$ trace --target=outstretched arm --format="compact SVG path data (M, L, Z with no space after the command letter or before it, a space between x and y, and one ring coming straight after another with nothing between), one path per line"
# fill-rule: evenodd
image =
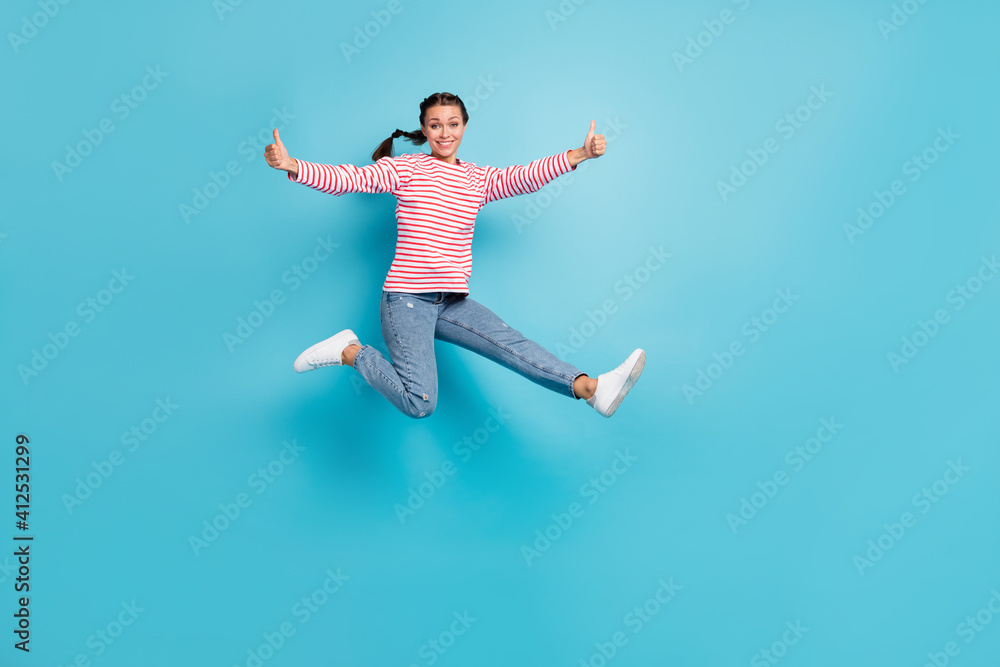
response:
M395 191L400 183L400 176L392 159L384 158L373 164L360 167L348 164L334 165L313 163L289 157L276 128L273 133L276 142L265 147L265 158L271 167L288 172L288 179L329 194L340 195L350 193L386 193Z
M501 169L491 168L487 175L485 203L508 197L535 192L556 177L575 169L584 160L598 157L604 154L606 146L605 135L595 133L596 124L592 119L590 129L582 147L537 160L526 166L514 166Z

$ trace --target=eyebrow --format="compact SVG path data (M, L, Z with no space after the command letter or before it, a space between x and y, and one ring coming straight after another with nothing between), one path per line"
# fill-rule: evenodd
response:
M448 119L451 120L459 119L459 116L455 115L457 116L452 116L452 117ZM427 119L431 121L436 120L441 120L435 117L433 118Z

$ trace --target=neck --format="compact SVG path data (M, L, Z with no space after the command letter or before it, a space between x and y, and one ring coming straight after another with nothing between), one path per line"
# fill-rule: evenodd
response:
M457 156L453 155L448 158L443 157L432 152L431 156L442 161L453 165L458 163Z

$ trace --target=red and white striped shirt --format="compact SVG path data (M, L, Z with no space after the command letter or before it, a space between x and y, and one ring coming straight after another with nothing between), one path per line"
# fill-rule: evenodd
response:
M320 164L299 160L298 177L288 179L326 193L337 195L352 193L393 193L396 197L397 238L394 257L383 286L386 291L422 292L447 291L467 294L472 263L471 246L476 216L484 204L504 198L534 192L556 177L575 169L569 162L567 151L531 162L526 166L511 166L502 169L461 161L453 165L425 153L418 153L384 157L367 166Z

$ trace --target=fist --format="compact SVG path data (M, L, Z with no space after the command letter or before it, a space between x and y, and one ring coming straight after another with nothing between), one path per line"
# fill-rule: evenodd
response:
M585 139L584 148L587 159L599 157L604 154L606 147L606 142L604 134L595 134L596 124L592 119L590 129Z
M274 128L273 133L275 143L269 144L265 147L264 155L268 165L276 169L288 171L297 170L297 163L294 159L290 158L279 136L278 130Z

